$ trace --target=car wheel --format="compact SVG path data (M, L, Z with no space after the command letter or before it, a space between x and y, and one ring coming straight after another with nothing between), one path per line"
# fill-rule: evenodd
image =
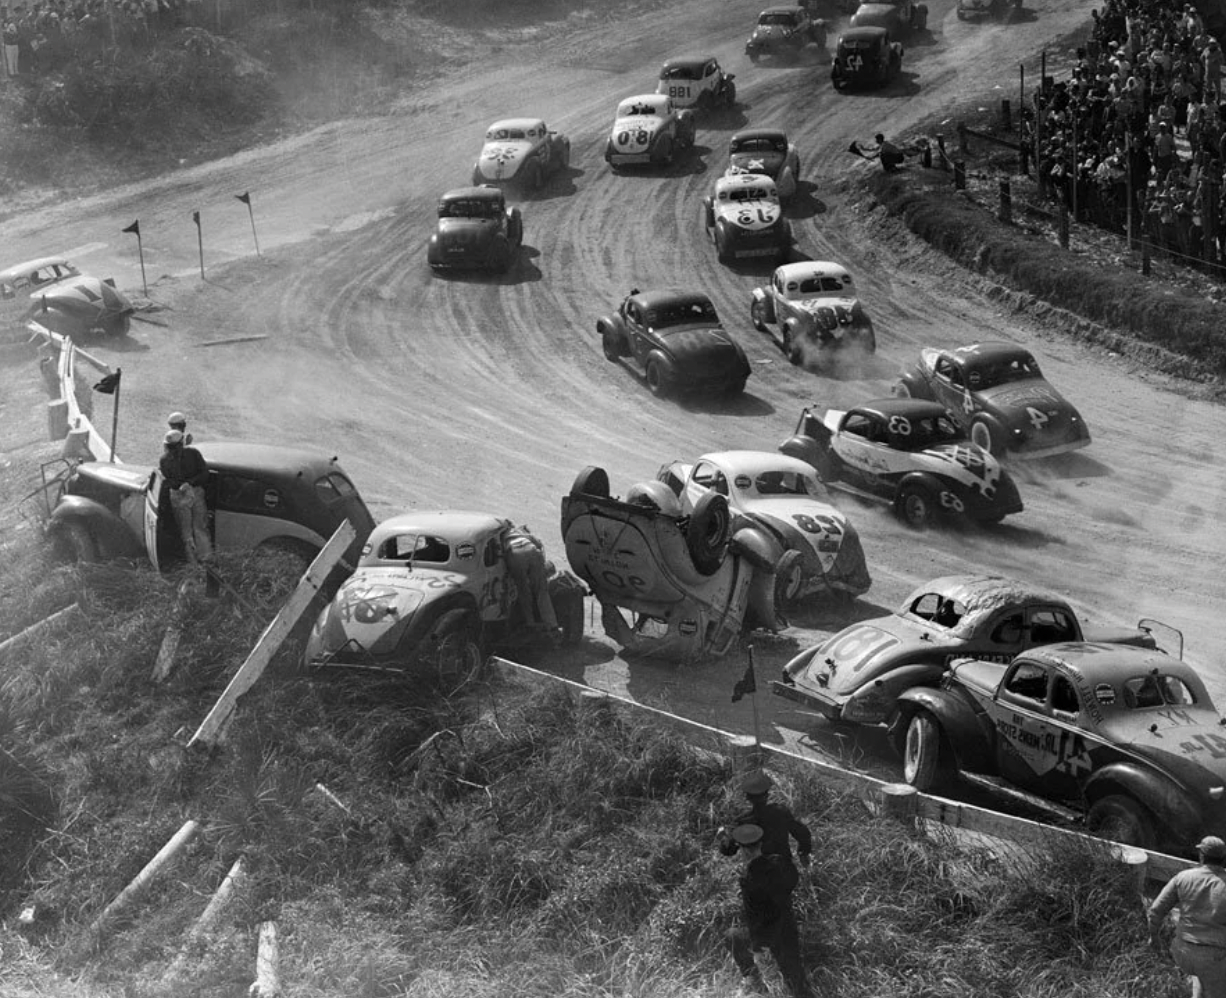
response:
M789 323L785 323L782 332L782 349L791 364L798 366L802 365L804 359L802 346L793 337L793 326Z
M759 64L761 57L759 53L755 52L749 54L749 58L751 62L755 66Z
M84 524L75 522L68 522L56 530L54 537L54 549L58 558L66 562L92 564L100 560L98 546L93 536Z
M708 491L697 501L685 531L687 547L695 568L701 575L712 576L723 562L731 536L731 515L726 498L718 493Z
M607 330L602 333L602 347L604 355L609 362L617 362L622 355L621 348L618 338L612 331Z
M104 336L113 337L125 336L130 331L130 316L126 314L107 317L100 325L100 330Z
M1141 805L1132 799L1122 795L1109 795L1093 803L1087 815L1087 828L1091 834L1117 842L1142 848L1153 848L1156 840L1154 821L1149 812Z
M709 110L712 101L710 90L704 90L696 100L696 107L699 112L705 112Z
M653 359L648 361L645 374L647 385L652 394L658 398L667 398L668 390L661 365L658 360Z
M798 599L803 582L803 557L799 551L791 549L784 552L775 567L775 582L774 593L777 612Z
M757 331L763 333L767 332L765 317L765 305L763 301L755 298L751 303L750 315L752 324Z
M533 191L538 191L542 188L544 180L543 170L539 161L535 161L530 165L528 174L526 178L526 186Z
M921 792L927 792L941 786L951 775L949 766L944 757L944 750L939 722L929 711L919 710L910 718L905 737L903 758L904 780Z
M610 498L610 484L607 472L598 466L586 466L576 477L570 490L570 496L588 496L598 498Z
M991 426L982 419L973 420L970 430L970 437L972 442L991 454L998 457L1003 449L1002 442L998 439Z
M905 485L899 492L896 502L896 506L899 517L906 525L916 529L922 529L929 525L935 513L935 509L930 494L919 485Z
M475 635L475 627L468 617L462 622L457 624L439 637L431 655L431 664L440 683L446 690L455 689L478 675L484 662L484 654Z
M871 355L876 353L876 346L875 333L871 328L868 331L861 334L858 338L858 345L865 353Z
M735 82L727 81L723 93L723 98L725 106L730 109L735 107L737 94Z
M673 157L673 143L671 138L666 135L660 138L652 155L652 161L658 165L668 165L672 163Z
M717 253L717 259L722 264L728 264L734 259L729 246L730 241L728 237L726 228L722 225L717 225L715 232L715 245Z

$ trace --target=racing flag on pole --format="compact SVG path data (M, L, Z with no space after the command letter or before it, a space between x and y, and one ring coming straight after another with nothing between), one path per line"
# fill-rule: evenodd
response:
M730 702L737 703L747 694L754 694L757 690L752 653L751 652L747 667L742 678L735 683Z
M249 206L251 205L251 201L249 192L246 192L240 195L235 195L235 198L241 202Z
M102 394L114 395L120 387L122 370L118 369L116 371L105 376L93 386L93 390Z
M121 230L124 233L135 234L139 239L140 231L139 220L137 220Z

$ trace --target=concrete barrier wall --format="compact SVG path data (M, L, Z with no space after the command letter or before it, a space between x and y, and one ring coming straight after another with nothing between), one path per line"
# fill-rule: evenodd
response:
M110 445L96 429L87 415L81 411L76 392L76 365L81 358L87 359L103 375L113 373L110 367L78 349L69 338L53 332L31 320L28 326L31 332L57 351L56 379L58 387L58 398L49 402L49 426L53 439L65 439L65 457L82 457L89 460L113 461Z

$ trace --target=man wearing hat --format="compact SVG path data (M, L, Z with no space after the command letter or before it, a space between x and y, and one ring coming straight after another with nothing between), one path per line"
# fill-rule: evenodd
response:
M750 807L736 816L732 826L755 824L763 830L762 849L763 854L779 857L789 878L789 891L795 887L799 877L791 849L791 839L795 838L800 862L807 866L812 852L812 836L806 826L797 819L786 805L768 801L768 795L773 782L765 772L757 769L744 778L740 789L748 798ZM736 855L740 847L725 825L718 833L719 852L728 856Z
M1171 954L1181 971L1199 980L1201 998L1226 998L1226 842L1215 836L1206 836L1196 846L1200 865L1179 872L1168 882L1150 907L1148 916L1151 946L1161 951L1160 928L1172 908L1179 907L1180 913L1176 934L1171 946Z
M167 423L170 430L177 430L184 434L184 446L191 446L193 439L192 434L187 431L187 417L181 412L176 411L170 414L167 419Z
M781 857L763 854L764 829L756 824L741 824L732 830L730 837L741 852L745 865L739 881L744 925L727 931L726 939L733 958L747 984L755 990L764 991L765 987L754 956L755 951L769 949L775 960L793 998L810 998L812 993L800 955L798 932L791 906L791 888Z
M194 565L212 558L212 549L207 527L207 513L204 487L208 477L208 467L199 451L185 444L183 431L171 428L164 436L164 451L159 463L175 519L181 535L189 563Z

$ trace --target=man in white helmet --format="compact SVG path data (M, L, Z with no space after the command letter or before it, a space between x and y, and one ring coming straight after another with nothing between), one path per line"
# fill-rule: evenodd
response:
M177 411L170 414L167 419L169 430L177 430L183 434L183 442L185 446L191 446L193 439L192 435L186 431L187 421L187 417L181 412Z

